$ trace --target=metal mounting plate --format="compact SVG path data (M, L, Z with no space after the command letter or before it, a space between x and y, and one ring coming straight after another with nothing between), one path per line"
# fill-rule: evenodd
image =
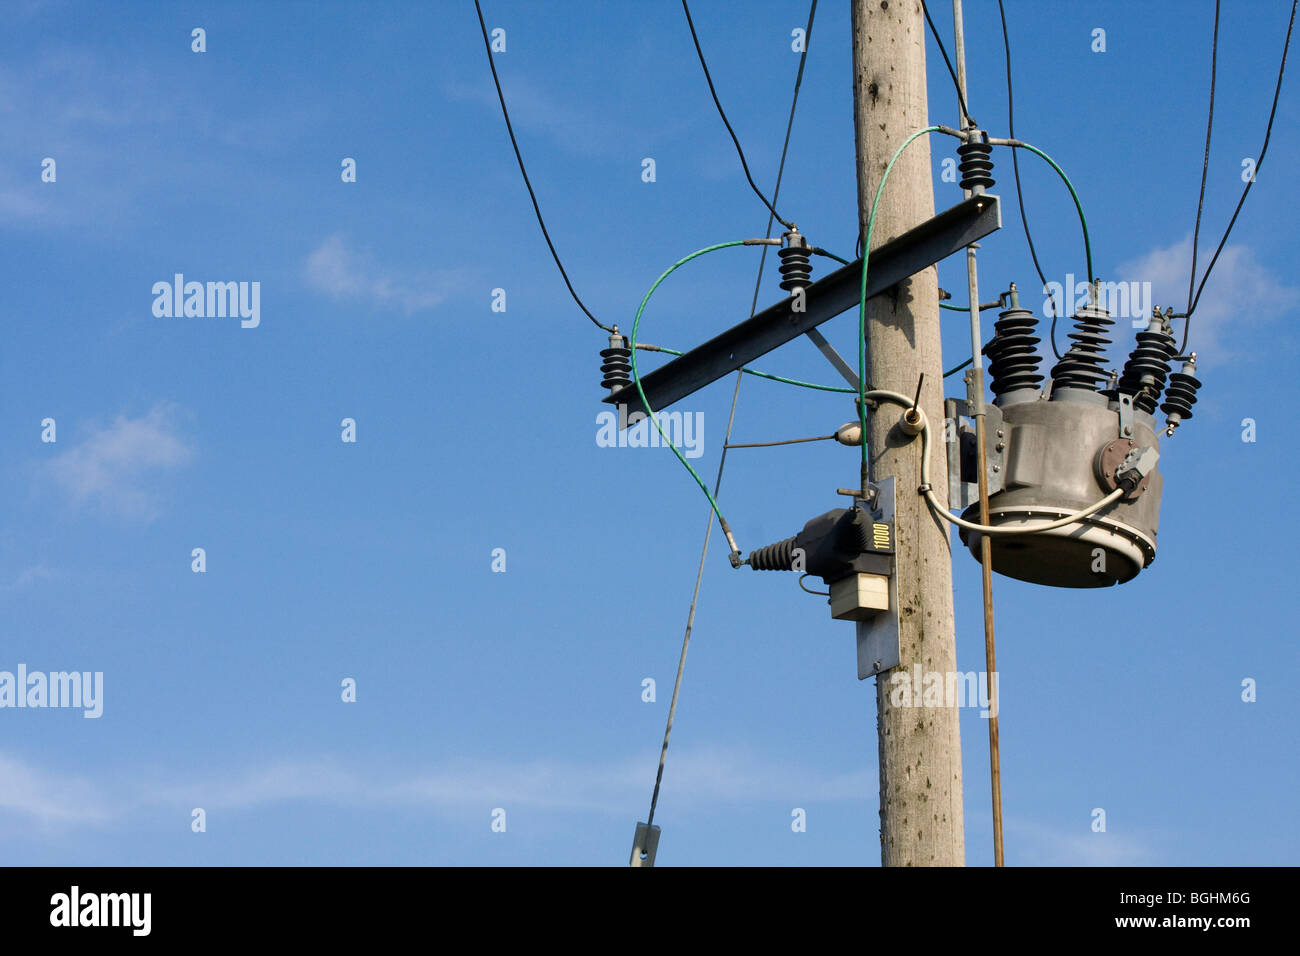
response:
M870 619L856 622L856 637L859 680L885 672L898 666L901 660L900 635L900 618L897 573L897 554L890 556L891 570L889 577L889 609L873 615ZM895 478L887 477L876 483L879 491L873 513L876 519L895 525Z
M789 297L640 378L649 406L658 411L857 305L861 286L861 259L808 285L803 300L805 311L793 311L794 297ZM866 291L869 298L885 293L900 282L949 256L1001 227L1000 202L996 195L984 194L967 199L871 251ZM625 386L602 400L613 405L626 405L630 412L646 411L634 384Z
M660 833L660 827L637 822L634 840L634 844L628 866L635 867L654 867Z
M949 508L959 512L978 502L978 478L976 470L976 428L964 420L971 417L970 403L963 399L947 398L945 404L944 440L947 453ZM1006 438L1001 408L991 403L985 403L986 453L988 488L990 497L1004 487Z

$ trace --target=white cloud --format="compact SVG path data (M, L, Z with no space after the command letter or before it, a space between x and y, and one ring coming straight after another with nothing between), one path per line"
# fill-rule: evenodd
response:
M38 218L45 215L47 211L47 205L35 196L34 190L23 191L16 189L2 189L0 193L0 221Z
M161 474L189 463L194 451L179 433L177 408L164 402L137 419L119 415L109 425L92 429L84 439L60 454L46 465L42 473L65 491L75 506L90 505L125 517L150 518L156 513L159 494L158 479Z
M1093 832L1087 819L1082 825L1083 831L1065 832L1032 822L1009 820L1005 823L1007 831L1016 836L1017 853L1021 856L1019 864L1035 866L1130 866L1151 865L1158 862L1152 849L1136 838L1111 832Z
M1250 352L1257 322L1275 317L1283 303L1293 300L1297 290L1286 287L1259 262L1251 249L1245 246L1228 244L1220 255L1193 316L1189 347L1198 352L1200 366L1225 363ZM1155 304L1174 305L1176 311L1182 311L1187 305L1186 297L1190 270L1192 241L1190 235L1168 247L1157 248L1139 259L1122 264L1115 272L1119 281L1143 281L1151 283ZM1213 245L1202 249L1198 258L1198 286L1215 250ZM1174 329L1181 343L1182 320L1175 320Z
M309 287L338 300L368 301L386 307L398 307L408 314L432 308L444 301L455 279L449 272L425 273L401 276L391 274L375 265L369 258L350 249L342 235L336 234L327 238L307 257L304 267L304 277Z
M0 814L17 817L40 826L101 823L112 815L94 786L79 778L45 772L19 759L0 754Z
M125 773L114 774L92 801L88 782L39 770L19 759L0 754L0 810L24 818L88 824L123 819L135 811L162 806L244 810L285 802L382 807L417 807L448 811L487 806L519 806L555 810L623 814L645 802L654 764L648 759L628 759L602 764L577 764L543 758L518 762L459 762L454 765L392 773L333 759L289 760L189 780ZM861 800L878 786L874 770L831 775L774 763L754 752L688 751L675 754L669 769L674 809L769 801L830 802Z
M20 572L15 581L13 587L20 588L27 586L39 580L51 579L57 575L54 571L42 564L38 564L26 568Z

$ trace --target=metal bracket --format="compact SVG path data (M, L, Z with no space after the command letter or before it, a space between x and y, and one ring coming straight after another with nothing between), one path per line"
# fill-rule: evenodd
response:
M812 283L804 291L804 311L793 311L794 297L788 297L640 378L640 384L651 407L659 411L857 305L861 296L862 264L860 259ZM1000 202L996 195L984 194L970 197L871 251L866 293L868 298L887 293L898 284L1001 227ZM624 386L604 399L607 404L627 406L629 414L646 409L634 384Z
M1133 397L1119 392L1117 396L1118 403L1119 437L1126 439L1134 439L1134 416Z
M976 370L972 368L967 370L964 374L963 379L966 385L966 405L968 410L966 414L970 417L974 417L976 413L985 411L982 392L983 385L982 376L976 376Z
M860 380L857 374L840 354L816 328L809 328L805 334L816 346L853 389L860 390Z
M901 661L900 634L900 616L897 574L897 555L890 556L889 593L889 609L873 615L870 619L856 622L856 636L858 667L859 680L883 673L898 666ZM889 477L881 480L877 485L879 491L872 513L875 520L893 525L896 517L895 504L895 478Z
M634 844L628 866L635 867L653 867L660 835L660 827L638 822L635 830Z
M958 512L978 503L977 445L975 428L964 420L972 417L969 401L947 397L944 404L945 415L944 430L945 447L947 451L949 508ZM992 403L985 403L986 457L988 488L990 496L1003 489L1007 441L1007 431L1000 408Z

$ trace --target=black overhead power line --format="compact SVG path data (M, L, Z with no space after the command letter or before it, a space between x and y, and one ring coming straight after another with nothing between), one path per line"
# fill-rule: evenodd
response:
M713 525L714 513L712 509L709 511L699 567L689 610L678 668L675 680L647 822L647 826L652 825L659 795L670 737L692 631L699 593ZM783 174L808 51L810 43L818 0L812 0L804 40L804 47L801 53L773 196L773 203L779 196ZM714 492L715 500L719 493L737 407L739 391L743 375L738 370L735 384L724 442L720 457ZM762 250L751 307L751 318L756 312L757 298L761 284L767 249L766 244ZM764 238L771 237L773 220L780 220L773 204L765 201L770 213ZM696 46L699 51L698 40Z
M1055 341L1055 332L1057 320L1061 312L1055 301L1055 296L1047 288L1047 283L1036 253L1024 205L1018 161L1018 150L1011 150L1018 206L1024 232L1032 261L1043 288L1048 291L1053 313L1050 335L1050 344L1057 359L1062 358ZM1012 82L1012 66L1006 17L1002 0L998 0L999 12L1005 53L1008 109L1008 134L1010 139L1015 139L1014 118L1014 104Z
M1297 0L1293 0L1272 103L1262 146L1254 168L1254 173L1247 182L1226 229L1188 307L1180 354L1186 355L1191 316L1195 311L1207 281L1224 247L1259 171L1268 147L1284 75L1285 67L1294 25L1297 7Z
M718 112L734 144L747 180L753 191L770 211L775 219L788 229L792 228L792 223L782 218L776 210L773 202L769 202L755 183L749 169L743 150L736 134L727 118L713 83L686 0L682 0L682 5L694 45L712 97ZM800 63L800 73L802 73L803 58L806 54L809 38L805 33L805 41Z
M572 297L584 314L599 328L612 333L614 329L598 320L585 305L577 294L557 253L542 216L537 199L527 173L512 125L495 65L481 6L478 0L475 3L490 68L513 149L536 215L537 220L552 256Z
M963 117L970 122L972 126L976 124L970 116L959 82L945 47L926 6L922 1L922 7L926 22L942 56L956 90Z
M1189 281L1186 312L1190 315L1195 285L1199 237L1208 172L1214 111L1217 70L1217 47L1220 19L1220 0L1215 0L1215 11L1212 38L1208 108L1202 175L1198 199L1192 246L1192 260Z

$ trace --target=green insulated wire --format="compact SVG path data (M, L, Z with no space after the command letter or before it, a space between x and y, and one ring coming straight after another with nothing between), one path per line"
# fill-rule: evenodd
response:
M676 446L663 431L656 414L649 404L640 381L637 359L637 336L641 319L648 302L661 283L670 275L684 264L707 253L725 248L746 245L744 240L715 244L696 251L679 260L657 278L643 298L636 313L629 340L631 355L632 379L642 403L662 440L668 445L704 493L724 530L727 526L715 499L705 483ZM755 370L744 368L742 372L786 384L823 391L853 394L858 390L851 388L821 385L783 377ZM676 356L683 354L676 350L660 346L657 350Z
M1046 153L1034 146L1021 142L1017 148L1024 148L1044 159L1056 172L1068 188L1075 205L1081 224L1085 248L1088 279L1091 284L1094 280L1092 253L1087 223L1081 203L1076 191L1068 177L1061 167Z
M856 392L854 388L822 385L783 377L760 371L745 368L741 370L748 374L782 383L821 391L852 394Z
M722 527L726 529L727 525L712 494L703 480L672 441L665 435L654 411L649 404L640 381L637 363L636 337L643 313L651 297L662 282L670 275L684 264L707 253L725 248L744 245L744 240L721 243L709 246L692 253L678 261L658 277L643 298L636 313L630 336L632 379L642 403L661 438L667 443L683 466L688 470L707 498Z
M809 251L813 254L829 258L845 266L852 264L849 261L837 255L819 247L814 247Z
M744 373L790 385L823 391L855 394L856 390L852 388L822 385L788 378L744 367L740 370ZM656 346L657 350L675 356L680 356L685 353L666 347Z
M872 204L863 246L859 309L859 382L858 395L859 415L862 439L860 443L864 470L868 464L868 453L866 411L866 393L868 389L866 370L866 314L868 265L871 242L879 201L894 165L905 149L918 138L929 133L942 131L936 125L913 132L896 150L885 169Z
M918 138L929 133L943 131L938 127L932 126L914 132L896 150L886 167L873 200L863 245L862 269L859 308L859 419L863 437L861 445L864 467L868 462L868 449L866 439L866 408L865 397L867 389L866 364L866 294L870 246L879 201L894 165L905 149ZM1044 159L1057 173L1068 188L1075 205L1080 221L1084 240L1088 278L1090 283L1094 280L1091 244L1085 215L1076 190L1063 169L1045 152L1027 143L1021 143L1015 148L1024 148ZM970 311L965 308L940 303L940 307L956 311Z

